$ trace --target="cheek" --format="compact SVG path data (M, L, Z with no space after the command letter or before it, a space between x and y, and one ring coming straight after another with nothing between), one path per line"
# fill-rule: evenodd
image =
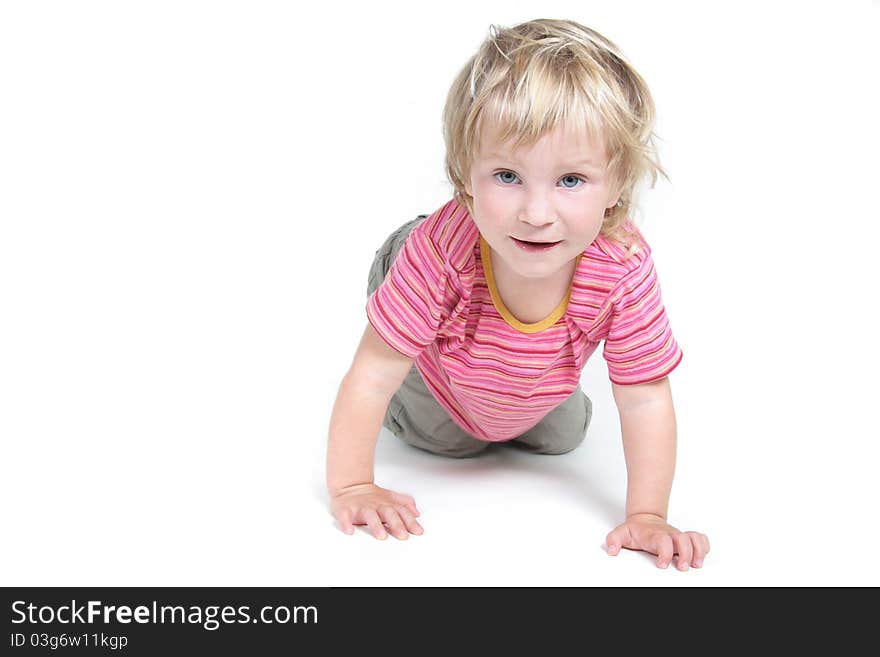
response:
M601 222L593 222L583 231L582 236L584 242L591 244L598 236L600 232L602 224Z
M505 204L502 198L490 195L484 198L484 209L496 219L500 219L505 209Z
M506 198L504 194L498 194L495 189L490 186L482 186L477 188L475 199L475 206L478 212L487 220L496 223L504 220L504 218L510 211L510 201Z
M604 209L599 201L594 203L594 199L579 199L579 202L574 202L561 211L566 225L566 229L571 236L579 241L592 241L599 232L604 221Z
M604 208L603 210L589 213L588 215L582 215L576 223L576 229L579 240L590 244L599 235L604 219Z

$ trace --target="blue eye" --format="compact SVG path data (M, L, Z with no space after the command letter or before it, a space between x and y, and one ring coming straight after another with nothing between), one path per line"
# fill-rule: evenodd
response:
M579 185L577 184L587 182L579 176L571 175L566 175L561 179L563 182L563 187L567 189L577 189ZM500 171L494 174L499 181L505 184L513 184L518 178L512 171ZM569 185L564 182L565 180L574 183ZM505 178L499 178L503 176Z

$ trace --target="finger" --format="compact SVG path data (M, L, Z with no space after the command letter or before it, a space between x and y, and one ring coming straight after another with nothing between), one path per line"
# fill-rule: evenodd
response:
M654 543L654 548L658 556L657 565L661 568L667 568L673 557L673 539L667 534L660 533Z
M629 531L626 525L621 525L608 534L606 538L606 543L607 553L611 556L616 556L624 545L627 544L630 538Z
M413 514L407 506L403 506L398 508L401 517L407 529L410 533L419 535L423 533L424 530L415 518Z
M703 561L709 550L708 538L704 535L697 532L688 532L686 533L691 534L694 547L694 552L692 561L692 565L697 568L702 567Z
M420 516L420 512L417 507L414 498L408 494L398 493L395 492L392 496L393 499L396 503L408 506L412 511L415 516Z
M364 519L374 537L380 540L383 540L387 538L387 534L378 515L375 510L370 509L362 512L363 519Z
M378 509L378 514L387 525L389 533L399 540L406 540L409 534L405 527L403 522L400 517L398 512L395 508L388 506L383 506Z
M354 530L353 515L352 510L345 508L339 511L337 515L337 520L343 532L349 535L353 534Z
M692 561L693 551L692 537L687 533L679 533L673 537L674 542L678 556L678 561L677 566L680 571L687 571Z

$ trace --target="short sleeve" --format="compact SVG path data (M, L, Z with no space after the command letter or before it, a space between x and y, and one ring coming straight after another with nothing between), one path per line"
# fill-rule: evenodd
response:
M383 282L368 299L366 308L369 322L386 343L397 351L410 358L415 358L436 339L440 326L449 315L449 305L455 302L450 299L444 256L426 234L421 225L412 231L400 249Z
M633 385L662 379L674 370L682 360L682 352L672 333L670 325L662 300L659 282L651 255L649 250L639 267L622 278L609 297L612 305L610 323L605 341L603 355L607 363L610 381L620 385Z

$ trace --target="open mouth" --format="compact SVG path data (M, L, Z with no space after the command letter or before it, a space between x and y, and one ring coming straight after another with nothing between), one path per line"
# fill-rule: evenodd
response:
M545 251L550 249L561 243L561 241L549 242L539 242L522 240L512 237L517 246L528 251Z

